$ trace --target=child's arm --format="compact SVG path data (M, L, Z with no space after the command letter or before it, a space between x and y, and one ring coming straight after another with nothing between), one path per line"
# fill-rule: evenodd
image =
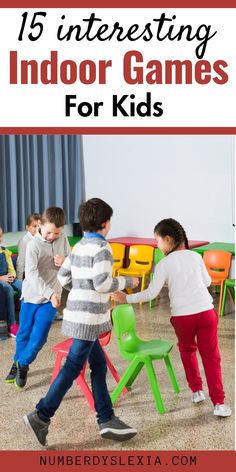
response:
M18 253L16 265L16 273L17 277L19 280L23 280L23 277L25 269L25 264L26 250L26 246L27 246L23 238L19 241L18 246Z
M59 271L57 276L60 283L67 291L71 290L72 284L71 264L71 259L69 255L64 261Z
M54 263L57 267L61 267L64 262L65 258L70 255L71 252L67 237L65 237L64 244L64 251L63 255L56 254L54 257Z
M146 302L152 300L157 297L157 296L164 285L166 281L166 277L164 267L164 265L161 260L158 265L155 266L153 279L146 290L133 294L127 295L122 292L118 293L114 293L112 296L113 299L122 303L133 303Z
M54 291L49 285L45 283L44 279L39 275L38 267L39 257L39 253L38 248L33 245L30 241L26 249L25 275L25 277L29 283L33 287L37 290L38 295L43 297L49 301L52 295L53 295Z
M5 251L6 260L8 265L8 274L12 275L13 278L17 277L16 276L16 272L14 268L12 259L11 254L12 254L7 248Z
M138 284L138 279L130 277L112 277L112 271L113 259L110 247L108 245L101 248L94 257L93 274L93 281L94 287L97 292L105 293L109 293L126 288L135 288Z

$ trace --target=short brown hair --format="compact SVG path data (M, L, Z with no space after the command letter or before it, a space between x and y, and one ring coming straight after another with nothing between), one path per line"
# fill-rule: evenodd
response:
M66 217L65 213L63 209L59 207L47 207L49 208L45 209L42 215L41 219L41 223L43 224L47 223L51 223L55 224L56 227L59 228L65 225L66 221Z
M96 232L102 229L103 225L106 221L110 220L113 214L113 209L104 201L98 198L93 198L81 204L79 208L78 215L81 227L85 231Z
M29 215L28 215L26 223L26 226L29 226L35 221L41 220L41 214L37 213L33 213Z

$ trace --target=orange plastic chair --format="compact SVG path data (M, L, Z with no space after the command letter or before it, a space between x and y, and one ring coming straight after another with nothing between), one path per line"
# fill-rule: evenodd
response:
M67 357L69 350L73 340L73 337L59 343L52 348L52 351L56 352L57 354L55 362L51 379L51 384L57 376L60 370L62 361L64 357ZM85 379L85 375L87 364L86 362L82 371L76 380L77 385L80 387L86 399L93 410L95 411L93 395L92 392ZM114 366L106 352L103 347L109 343L111 336L111 332L107 332L99 336L99 341L102 347L105 356L106 357L107 365L112 375L118 384L120 378ZM127 388L123 388L123 392L127 392Z
M118 243L110 243L111 249L112 249L113 259L113 277L116 276L118 270L123 267L123 262L125 255L125 245Z
M203 256L203 260L206 266L208 272L211 278L211 285L216 286L220 286L220 294L218 311L218 315L220 315L221 311L222 302L224 286L224 282L228 277L232 258L232 254L228 252L220 250L208 250L210 251L205 251Z
M141 286L141 290L144 290L145 286L146 277L149 276L152 269L153 257L154 249L152 246L142 245L130 245L129 255L130 263L128 268L122 268L117 271L117 275L122 275L127 276L138 277L142 279Z

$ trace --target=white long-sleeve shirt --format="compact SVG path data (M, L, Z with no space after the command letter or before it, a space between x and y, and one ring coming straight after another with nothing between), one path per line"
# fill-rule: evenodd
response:
M211 283L211 279L207 271L202 258L198 253L188 250L179 250L171 253L163 259L155 266L153 279L148 288L145 290L136 294L127 295L127 302L132 303L145 302L153 299L157 296L166 282L169 290L170 306L172 316L181 316L193 314L208 310L213 308L213 300L207 288Z

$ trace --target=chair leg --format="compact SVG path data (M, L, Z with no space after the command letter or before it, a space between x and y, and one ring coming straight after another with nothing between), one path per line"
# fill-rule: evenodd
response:
M87 362L86 362L79 376L77 377L76 382L78 386L79 386L83 393L91 408L95 411L93 394L86 381L84 377L87 365Z
M222 302L224 287L224 281L222 281L220 287L220 297L219 301L218 314L220 317Z
M143 368L144 364L145 363L141 362L137 364L137 366L134 371L126 385L127 388L130 388L138 375L142 368Z
M224 283L223 293L221 306L220 315L220 316L224 316L225 308L226 301L227 291L226 283Z
M234 303L235 305L235 291L233 287L228 287L228 293L231 299L233 305Z
M113 377L116 381L118 383L120 381L120 377L117 372L115 368L108 355L103 347L102 348L102 349L104 353L106 359L107 365ZM127 390L125 387L123 390L124 394L125 392L126 394Z
M180 391L179 387L175 374L171 361L169 355L168 355L164 357L164 359L171 383L173 387L173 389L175 393L179 393Z
M164 405L161 394L159 388L157 379L155 371L153 367L151 359L146 358L148 359L145 359L145 364L148 377L151 388L154 398L156 406L156 409L162 414L166 412Z
M127 384L129 381L129 380L136 368L139 363L136 359L133 359L122 376L119 382L113 391L110 396L111 396L112 404L114 404L124 388Z

